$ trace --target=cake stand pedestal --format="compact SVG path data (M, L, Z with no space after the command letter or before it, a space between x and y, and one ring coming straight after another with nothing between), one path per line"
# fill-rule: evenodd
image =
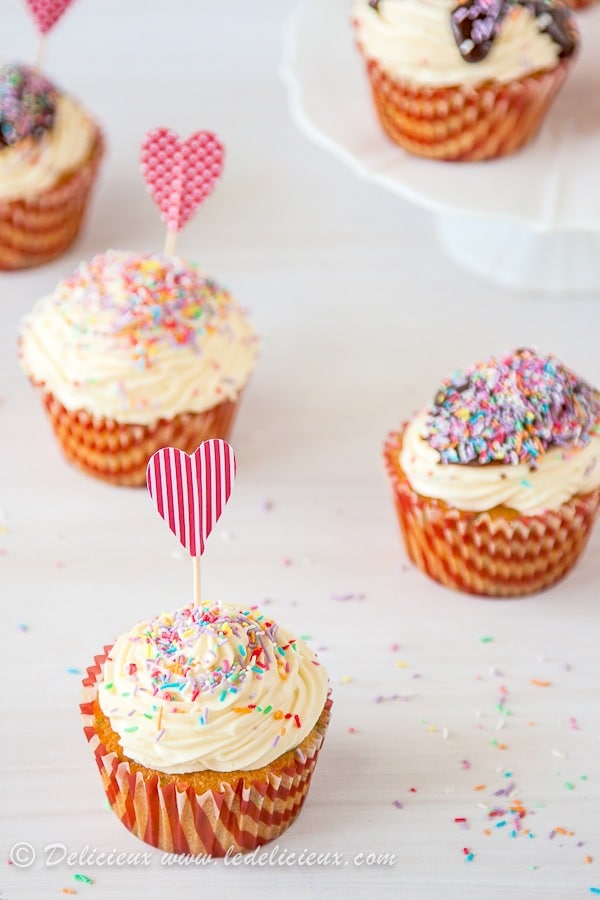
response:
M537 232L531 226L511 221L497 221L449 213L438 213L435 217L436 231L443 250L453 259L474 273L508 287L549 291L592 291L600 289L600 232L574 231Z

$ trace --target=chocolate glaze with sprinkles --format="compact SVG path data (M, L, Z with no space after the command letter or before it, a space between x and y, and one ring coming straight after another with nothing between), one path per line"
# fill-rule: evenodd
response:
M438 452L442 463L474 464L500 463L511 464L526 463L535 468L539 457L552 447L562 447L567 450L585 446L600 422L600 392L577 376L552 356L541 356L529 349L520 349L500 359L493 358L452 374L436 393L433 403L428 409L422 437Z
M29 136L39 139L47 131L53 127L54 122L57 92L51 83L32 68L19 64L9 64L0 68L0 147L12 145Z
M512 8L520 6L526 9L535 20L539 30L549 36L559 48L559 56L563 58L571 56L578 46L578 34L573 13L561 0L466 0L451 11L451 27L459 50L464 60L469 63L478 63L485 59L490 52L503 20ZM368 5L379 15L381 0L368 0Z
M477 63L486 58L500 29L501 23L512 7L521 5L533 16L540 31L548 34L560 49L559 57L570 57L577 47L577 32L573 15L569 9L559 1L555 3L551 0L466 0L452 11L451 18L452 30L459 50L464 60L469 63Z

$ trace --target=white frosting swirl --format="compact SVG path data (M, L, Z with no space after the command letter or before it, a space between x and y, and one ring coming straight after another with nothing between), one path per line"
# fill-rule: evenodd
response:
M109 251L80 266L72 277L60 283L52 294L41 299L23 323L21 337L21 362L26 373L35 383L44 385L68 410L84 409L96 416L131 424L152 424L162 418L171 418L180 413L206 411L226 399L236 400L253 370L258 350L258 337L230 295L180 259L168 259L156 255Z
M0 201L28 200L35 197L58 182L62 176L80 167L90 155L98 130L91 118L69 96L61 95L57 98L54 125L39 138L25 138L12 145L3 147L0 152Z
M353 18L357 31L358 42L366 58L376 61L382 70L394 79L425 87L455 86L460 85L475 86L490 81L506 83L533 73L554 68L559 60L560 49L548 34L540 31L532 14L522 6L513 6L504 19L488 55L478 63L467 63L460 54L451 27L451 12L458 5L457 0L380 0L377 10L370 6L368 0L357 0L353 9Z
M205 603L198 607L184 607L171 614L164 613L149 621L142 622L116 641L104 665L98 696L100 707L119 737L124 754L140 764L172 775L208 770L220 772L260 768L301 743L315 725L325 705L328 689L327 674L307 645L276 624L257 609Z
M563 448L551 448L538 458L536 469L532 470L528 464L502 464L466 465L441 463L438 451L430 447L424 438L427 409L425 409L405 428L399 462L413 489L420 495L441 500L449 506L468 511L485 511L501 505L525 515L533 515L558 508L577 494L586 494L600 487L600 432L596 429L585 446L567 451Z

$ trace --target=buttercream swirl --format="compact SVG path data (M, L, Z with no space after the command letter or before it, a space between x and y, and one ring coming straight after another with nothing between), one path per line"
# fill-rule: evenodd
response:
M547 32L541 31L535 15L524 6L513 5L503 19L488 54L475 64L467 62L461 54L452 30L451 14L457 5L455 0L380 0L375 6L367 0L357 0L353 8L353 17L359 45L366 58L373 60L392 78L419 86L437 87L462 85L475 86L491 81L506 83L536 72L556 68L562 49Z
M523 515L533 515L558 508L577 494L586 494L600 487L600 433L597 426L590 434L588 443L584 446L570 448L554 447L545 452L538 460L536 469L525 463L507 464L498 463L478 464L442 464L438 451L431 447L425 437L428 411L426 407L404 430L400 455L400 464L412 488L420 495L441 500L451 507L467 511L481 512L499 506L505 506Z
M171 614L163 613L152 620L141 622L117 640L105 661L98 695L100 707L120 739L124 755L144 766L171 774L208 770L219 772L258 769L301 743L314 727L327 700L327 674L307 645L253 607L221 606L205 602L200 606L186 606Z
M236 399L251 374L258 351L258 338L241 310L226 291L179 258L110 250L80 265L72 277L60 283L52 294L41 299L24 321L21 334L21 362L26 373L36 383L44 385L68 410L87 410L94 415L132 424L151 424L163 418L171 418L180 413L206 411L226 399Z
M30 135L12 144L0 147L0 201L29 200L54 185L64 176L76 169L86 161L91 152L99 129L85 111L71 98L65 95L57 95L53 127L46 130L39 136Z
M554 357L541 355L529 348L522 348L499 358L491 358L455 372L443 381L433 400L403 432L400 464L414 490L424 496L441 500L450 506L463 510L480 511L502 506L530 515L557 508L575 495L591 492L600 486L600 393Z

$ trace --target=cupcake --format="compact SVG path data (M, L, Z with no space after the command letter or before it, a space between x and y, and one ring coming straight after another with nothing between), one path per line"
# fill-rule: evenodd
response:
M552 356L541 356L529 349L521 349L500 359L493 358L456 372L443 382L432 401L413 420L387 438L384 454L402 534L410 558L422 571L449 587L469 593L498 597L515 597L549 588L571 570L586 546L600 503L600 393Z
M0 67L0 269L7 270L25 268L48 262L66 251L79 233L103 152L103 138L99 128L85 111L70 97L62 93L38 71L20 64L11 64Z
M81 706L85 734L92 747L109 802L125 826L143 840L166 851L189 854L207 853L218 858L232 852L249 851L280 836L296 818L305 800L330 717L327 673L307 646L253 607L205 604L187 606L138 624L99 656L84 682L84 701Z
M146 484L146 465L152 453L168 444L190 453L204 440L229 436L242 394L254 366L258 348L258 337L229 293L182 259L152 254L110 250L82 264L49 295L39 300L23 323L20 339L20 357L24 370L39 392L65 457L84 472L114 484L139 486Z
M356 0L353 10L353 22L358 46L365 60L376 112L384 131L396 143L414 155L444 160L476 161L504 156L520 148L535 135L564 80L578 45L578 34L573 14L558 0L468 0L460 5L454 0Z

